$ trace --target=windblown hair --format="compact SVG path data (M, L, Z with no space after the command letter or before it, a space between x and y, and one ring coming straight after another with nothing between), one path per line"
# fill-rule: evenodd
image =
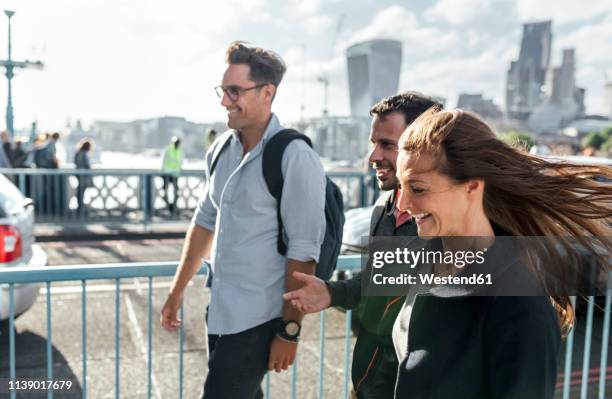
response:
M602 268L610 270L609 256L612 251L611 227L612 209L612 184L599 181L612 179L612 168L606 166L584 165L544 159L516 149L499 139L487 124L474 114L460 110L444 111L434 108L421 116L407 128L400 141L400 150L417 154L428 154L434 157L437 171L459 183L474 179L484 179L484 210L488 219L515 236L543 236L555 238L563 248L561 252L550 247L540 248L539 259L547 259L547 264L555 269L544 269L528 256L527 265L538 278L546 292L550 295L560 317L562 330L567 331L572 326L574 317L573 307L568 296L558 296L559 290L550 284L550 276L543 276L547 273L554 273L557 284L560 280L565 289L576 283L580 271L576 270L582 256L577 247L576 242L593 257L598 260Z
M278 88L286 71L286 65L280 56L273 51L249 45L248 43L240 41L235 41L230 44L226 53L226 62L229 64L242 64L250 66L250 74L249 78L253 81L259 84L269 83Z

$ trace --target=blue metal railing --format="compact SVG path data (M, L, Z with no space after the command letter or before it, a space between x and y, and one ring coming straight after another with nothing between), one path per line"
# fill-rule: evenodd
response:
M8 285L9 319L9 378L16 379L15 330L15 285L21 284L45 282L46 286L47 330L47 378L52 379L52 360L51 283L62 281L81 281L82 321L82 395L84 399L88 396L87 382L87 323L86 319L87 281L105 279L115 280L115 396L119 398L121 377L120 368L121 352L120 329L120 284L122 279L142 277L148 278L148 288L147 321L148 329L147 352L147 394L150 399L152 392L152 301L153 277L172 277L176 270L176 263L145 263L44 267L22 267L8 268L0 270L0 287ZM570 333L566 341L565 369L563 374L562 393L564 399L569 398L572 386L580 384L580 399L587 399L589 384L594 384L598 376L598 399L606 398L606 383L610 378L608 371L608 352L612 303L612 271L608 275L603 320L599 372L589 370L589 358L592 351L599 348L592 348L593 326L593 316L595 305L595 298L589 296L586 320L582 372L572 372L572 355L574 348L574 333L576 326ZM343 385L343 398L348 397L350 380L351 338L351 326L352 312L347 310L345 318L344 338ZM325 378L324 367L326 336L326 312L320 312L320 324L318 397L323 399L325 391ZM337 270L344 270L349 278L352 271L361 267L360 255L339 257ZM179 331L179 363L178 367L179 381L178 396L182 398L184 386L183 381L183 363L184 327L182 322ZM296 359L291 372L291 397L296 399L299 364ZM264 382L266 397L270 396L270 377L268 373ZM181 306L179 318L184 321L184 310ZM207 270L203 268L197 273L204 276ZM53 390L48 390L48 398L53 398ZM581 374L580 380L571 377ZM11 397L15 398L15 391L11 391ZM577 303L574 297L571 302Z
M176 187L167 180L171 175L155 170L96 169L90 170L64 169L0 169L0 173L12 179L16 186L28 197L34 201L37 214L37 224L60 224L64 225L90 223L110 225L114 224L139 223L146 229L151 223L184 222L190 219L199 201L205 181L203 172L198 170L183 170L177 180ZM360 172L344 171L327 173L329 177L337 183L343 194L346 209L366 206L371 204L378 192L373 177Z
M92 280L106 280L111 279L115 281L115 397L119 398L121 378L120 367L121 352L120 329L120 284L122 279L142 277L148 278L147 324L148 328L147 349L147 397L152 397L152 326L153 320L152 299L153 277L170 277L174 275L177 265L171 262L161 262L157 263L140 263L93 265L58 266L50 267L15 267L0 270L0 286L8 284L9 310L9 379L16 379L15 330L15 286L19 284L38 283L44 282L46 286L47 334L47 358L46 367L48 380L53 378L51 304L51 286L54 282L81 281L82 353L82 398L88 397L87 382L87 328L86 311L87 297L86 282ZM347 311L346 321L345 352L345 367L344 392L346 398L349 383L348 364L350 357L350 331L351 311ZM179 384L178 397L183 398L183 361L184 327L182 322L179 331ZM338 270L349 270L361 267L360 256L341 256L338 262ZM292 398L296 398L298 373L298 365L296 361L292 368ZM321 312L320 330L322 334L320 345L324 349L326 328L325 312ZM323 398L323 383L324 371L322 362L319 374L320 397ZM266 398L270 392L269 375L266 379ZM179 318L184 321L184 310L181 306ZM206 268L202 268L197 275L206 275ZM47 398L53 398L53 389L47 392ZM12 390L10 398L15 398L16 391Z

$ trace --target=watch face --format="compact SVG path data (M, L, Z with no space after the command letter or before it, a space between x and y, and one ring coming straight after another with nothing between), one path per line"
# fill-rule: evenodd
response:
M287 335L291 336L295 336L299 333L300 327L298 323L294 321L291 321L286 323L285 327L285 331Z

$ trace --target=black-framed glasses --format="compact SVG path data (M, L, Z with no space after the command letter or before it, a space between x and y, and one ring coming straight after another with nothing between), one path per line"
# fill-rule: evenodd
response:
M225 86L218 86L214 88L215 91L219 98L222 98L225 93L231 101L236 101L244 92L255 89L260 88L268 84L267 83L263 83L247 88L241 88L243 87L233 85L224 87Z

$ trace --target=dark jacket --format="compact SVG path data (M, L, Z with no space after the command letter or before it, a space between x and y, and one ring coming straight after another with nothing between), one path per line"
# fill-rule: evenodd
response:
M560 345L560 330L557 316L550 300L537 286L513 250L498 244L504 241L498 238L495 243L488 251L483 265L477 271L493 271L495 280L505 282L492 288L480 286L469 288L438 287L430 289L428 293L416 296L409 322L407 355L399 365L396 398L425 399L543 399L553 398L557 371L557 356ZM536 293L540 296L515 296L518 289L522 293ZM469 269L470 273L475 272L474 265Z
M360 321L358 334L353 354L352 373L353 386L358 398L378 398L385 399L393 397L397 372L398 362L391 337L391 332L396 317L404 302L404 297L361 297L361 273L349 280L327 282L332 299L332 305L348 309L358 308L357 315ZM408 221L396 229L394 212L395 204L395 191L382 194L376 204L371 218L370 236L416 236L417 232L416 226L413 221Z

